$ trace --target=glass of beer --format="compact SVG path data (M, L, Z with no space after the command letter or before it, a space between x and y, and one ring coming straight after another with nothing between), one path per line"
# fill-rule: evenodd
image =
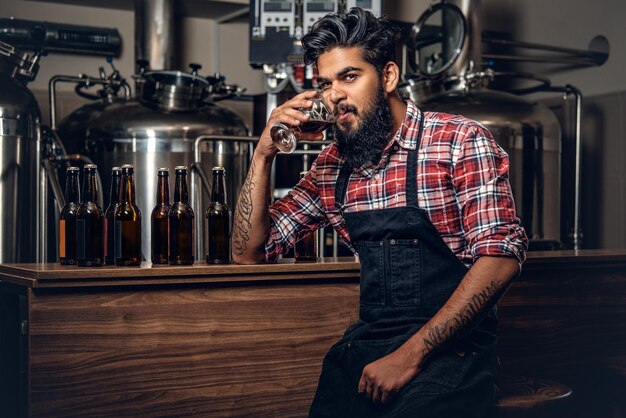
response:
M336 117L334 113L330 111L321 94L319 94L312 99L313 103L310 108L303 108L297 109L309 116L309 121L301 123L299 126L291 126L286 124L280 123L273 125L270 131L270 135L276 147L284 153L292 153L296 148L300 133L317 133L325 130L336 121Z

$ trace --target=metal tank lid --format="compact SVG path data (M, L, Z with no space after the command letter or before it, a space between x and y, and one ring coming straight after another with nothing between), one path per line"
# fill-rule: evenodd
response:
M144 73L138 77L139 95L140 101L147 105L152 106L171 111L184 111L197 109L203 106L210 93L210 84L207 79L197 75L178 71L151 71Z

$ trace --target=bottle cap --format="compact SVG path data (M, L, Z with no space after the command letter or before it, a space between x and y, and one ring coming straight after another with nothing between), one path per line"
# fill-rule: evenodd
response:
M161 173L169 173L169 168L163 167L159 168L158 167L158 172Z
M186 166L176 166L175 169L176 172L186 171L185 172L188 170L188 167Z
M78 172L80 171L79 167L71 166L72 167L68 167L66 170L67 173L74 172Z
M84 169L87 170L91 170L96 171L97 169L97 165L93 164L86 164L85 166L84 164Z
M213 167L212 170L213 173L220 172L225 172L225 168L221 166L215 166L217 167Z

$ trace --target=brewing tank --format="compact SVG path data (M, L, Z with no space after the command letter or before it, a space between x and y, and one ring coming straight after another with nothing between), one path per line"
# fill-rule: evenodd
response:
M40 200L38 190L40 177L41 149L40 109L32 93L25 85L34 78L37 70L37 56L31 56L0 41L0 231L0 263L23 262L33 262L38 261L39 204Z
M516 205L517 214L520 217L533 246L538 248L558 246L562 239L560 231L560 174L561 136L560 125L552 111L543 104L508 93L484 88L473 88L442 93L433 95L427 83L407 83L400 88L403 97L410 98L417 102L422 110L443 112L461 115L479 122L489 130L497 143L508 153L510 161L510 181Z
M119 99L92 105L88 108L79 108L59 124L60 128L71 126L74 121L78 130L85 129L83 144L78 145L98 166L103 178L105 201L108 205L110 168L123 164L131 164L135 166L136 193L137 203L142 212L142 239L143 255L146 260L150 260L150 214L156 202L157 170L161 167L189 166L195 161L194 148L196 138L206 135L217 136L233 136L205 142L201 150L201 166L206 174L214 166L226 167L228 187L227 193L228 203L232 207L247 172L252 153L252 142L240 137L247 137L248 129L240 116L233 111L212 101L214 86L210 80L194 74L177 71L153 71L138 76L138 96L127 100ZM200 212L195 214L196 218L202 220L209 203L209 194L206 189L202 189L199 180L193 190L197 190L195 197L201 199ZM197 243L196 256L204 260L204 238ZM69 135L72 129L60 129L59 133L73 142L77 135ZM195 234L204 234L201 222L200 228Z

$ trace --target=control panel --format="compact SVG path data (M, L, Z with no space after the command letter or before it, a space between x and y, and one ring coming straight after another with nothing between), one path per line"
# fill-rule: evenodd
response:
M303 5L303 28L305 33L309 31L312 25L318 20L329 13L337 13L338 1L318 0L304 0Z
M296 0L261 0L259 13L257 16L259 21L260 33L259 31L260 36L265 36L270 29L277 31L286 31L292 38L295 34L296 20Z

